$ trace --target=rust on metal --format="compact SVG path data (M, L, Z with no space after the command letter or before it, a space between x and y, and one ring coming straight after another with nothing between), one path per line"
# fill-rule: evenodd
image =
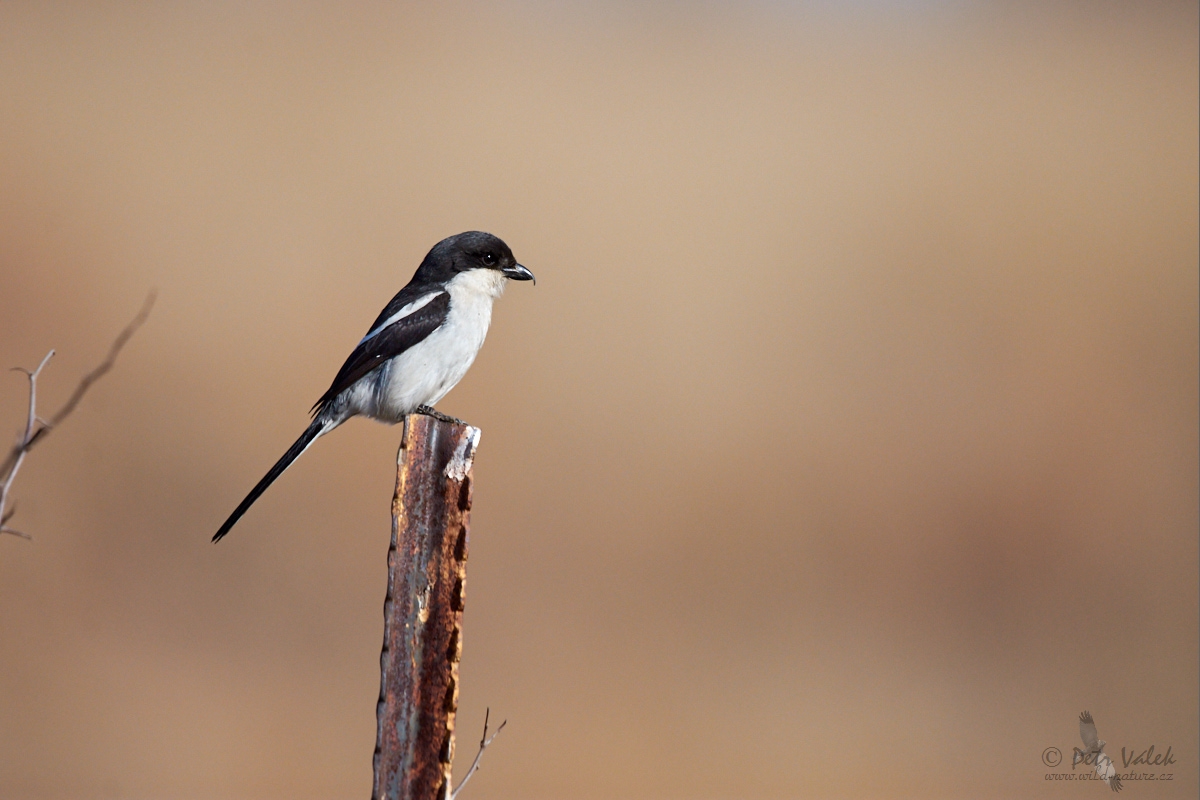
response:
M381 689L377 709L377 742L374 757L373 800L445 800L449 797L458 693L458 667L462 649L462 621L472 488L471 470L480 430L416 414L406 418L399 458L388 569L383 650L381 656Z

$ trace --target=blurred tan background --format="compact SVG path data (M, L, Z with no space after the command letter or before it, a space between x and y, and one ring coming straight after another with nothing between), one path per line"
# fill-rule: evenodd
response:
M369 792L396 429L356 420L308 451L219 547L208 543L218 524L306 424L306 412L375 315L439 238L473 227L501 234L540 281L509 287L477 365L440 407L482 427L468 586L459 769L469 761L486 707L509 723L468 792L471 798L1100 798L1105 786L1046 782L1041 751L1078 745L1077 714L1089 708L1110 748L1174 748L1173 782L1130 784L1131 798L1196 796L1198 725L1198 25L1196 4L863 3L170 4L0 3L0 366L30 366L57 347L42 384L45 410L56 408L155 286L160 300L113 370L19 473L13 523L35 539L0 538L0 798L366 798ZM0 428L19 429L27 390L19 373L0 374Z

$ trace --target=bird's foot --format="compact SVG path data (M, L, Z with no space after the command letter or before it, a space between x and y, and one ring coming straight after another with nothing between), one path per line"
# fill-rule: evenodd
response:
M442 422L466 426L469 424L460 419L449 416L442 413L430 406L422 405L416 408L414 413L418 413L424 415L429 416Z

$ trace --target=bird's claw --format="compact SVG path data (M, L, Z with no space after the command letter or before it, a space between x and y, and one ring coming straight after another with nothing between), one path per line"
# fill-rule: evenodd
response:
M427 405L421 405L416 408L414 412L424 415L429 416L442 422L465 426L469 424L460 419L446 415Z

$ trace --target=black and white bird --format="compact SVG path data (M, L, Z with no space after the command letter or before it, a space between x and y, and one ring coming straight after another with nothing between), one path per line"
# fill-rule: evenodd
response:
M431 248L408 284L390 301L343 364L329 388L312 408L313 422L241 502L213 537L214 543L224 537L267 488L318 438L354 416L361 415L392 424L415 412L438 414L431 408L463 378L483 344L490 323L493 301L501 295L508 280L533 280L533 273L516 261L509 247L499 238L486 232L470 231L446 238Z

